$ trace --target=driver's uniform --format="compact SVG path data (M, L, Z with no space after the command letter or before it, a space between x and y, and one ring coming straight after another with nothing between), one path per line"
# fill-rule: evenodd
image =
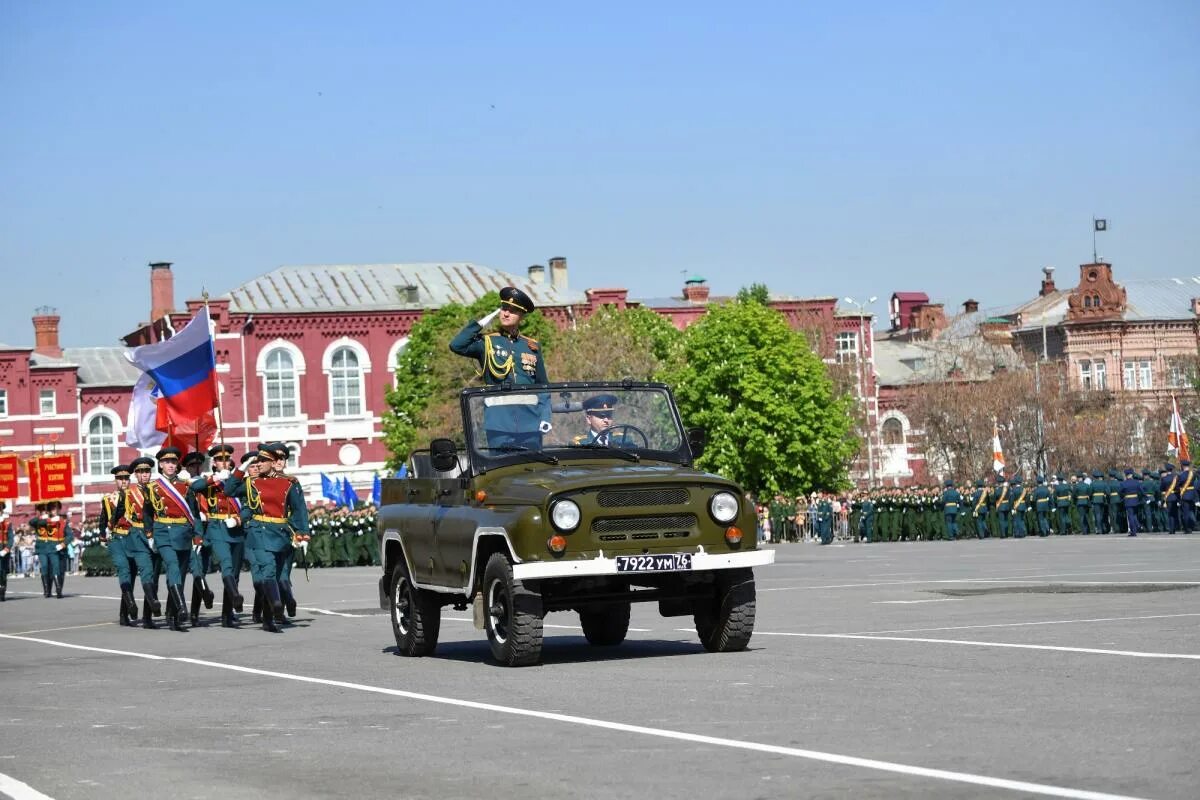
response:
M511 336L499 331L484 333L476 321L471 321L450 341L450 349L460 355L476 359L481 366L484 383L488 385L508 384L516 386L548 383L543 356L538 342L524 335ZM541 448L543 438L538 426L543 422L550 423L551 409L549 395L505 395L485 397L483 425L489 447L513 446L536 450Z

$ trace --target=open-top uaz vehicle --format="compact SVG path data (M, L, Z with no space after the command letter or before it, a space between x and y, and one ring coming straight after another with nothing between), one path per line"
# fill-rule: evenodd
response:
M536 664L541 654L545 613L576 610L587 640L595 645L617 645L627 636L632 602L656 601L663 616L692 616L701 642L710 652L745 649L756 619L753 567L773 563L774 551L757 549L755 510L735 483L692 467L704 445L703 430L685 431L669 388L662 384L625 382L617 383L567 383L530 387L493 386L462 391L463 439L437 439L408 458L408 477L384 480L378 530L384 574L380 581L380 607L389 609L399 652L412 656L432 654L438 641L441 607L473 608L475 625L486 630L494 658L511 666ZM589 434L589 418L599 406L611 416L607 435Z

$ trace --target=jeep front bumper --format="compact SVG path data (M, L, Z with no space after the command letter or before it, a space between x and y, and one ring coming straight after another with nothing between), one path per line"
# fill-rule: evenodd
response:
M533 562L522 562L513 565L513 577L517 580L638 574L618 571L616 559L607 557L602 552L598 557L589 559ZM677 570L674 574L685 574L716 570L763 566L775 563L775 550L759 549L745 552L714 554L707 553L701 546L692 557L690 570ZM673 574L670 570L642 574Z

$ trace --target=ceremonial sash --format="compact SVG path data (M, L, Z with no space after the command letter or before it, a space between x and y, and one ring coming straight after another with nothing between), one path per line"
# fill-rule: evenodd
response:
M1180 496L1181 496L1191 490L1194 477L1194 472L1189 469L1188 477L1183 486L1180 490Z
M1178 478L1178 476L1173 476L1170 484L1168 488L1165 493L1165 497L1169 497L1175 493L1175 489Z
M1018 498L1014 504L1014 510L1020 510L1019 506L1023 503L1026 496L1027 489L1023 488Z
M188 522L194 525L195 521L194 515L189 505L183 495L174 486L171 482L160 477L155 479L155 484L176 502L183 512Z
M975 505L973 512L977 514L987 497L987 491L981 491L978 502Z

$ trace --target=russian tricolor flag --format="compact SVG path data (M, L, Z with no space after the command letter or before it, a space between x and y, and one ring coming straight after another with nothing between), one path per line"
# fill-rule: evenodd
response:
M169 415L176 423L198 419L218 406L218 386L215 367L215 355L208 311L206 306L177 334L164 342L136 347L126 354L127 359L150 377L167 408Z

